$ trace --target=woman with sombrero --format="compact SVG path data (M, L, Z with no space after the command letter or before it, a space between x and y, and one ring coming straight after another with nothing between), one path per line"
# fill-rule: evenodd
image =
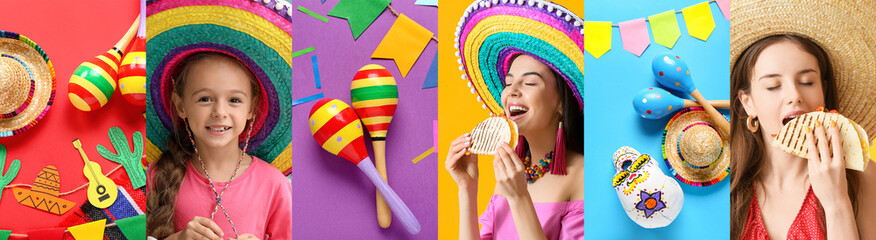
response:
M291 134L291 15L276 1L214 0L194 1L158 0L149 2L147 9L147 76L150 94L147 100L147 160L154 163L148 168L147 199L147 231L150 236L171 239L291 239L291 184L282 172L289 170Z
M478 177L477 156L466 152L471 143L470 134L464 134L451 143L445 167L459 187L460 209L460 239L583 239L583 115L582 111L583 77L583 21L570 11L559 5L541 0L527 1L484 1L473 2L463 14L456 32L457 52L464 75L478 98L493 114L506 117L517 123L521 139L516 150L505 144L498 144L493 165L496 177L496 187L486 211L478 218L476 198ZM483 225L478 234L478 221Z
M841 114L858 123L869 132L876 130L874 102L876 95L872 88L876 74L876 29L872 26L876 18L874 1L804 1L782 0L774 1L738 0L731 2L731 99L732 103L731 226L731 239L857 239L864 236L865 223L873 209L872 205L860 204L862 188L858 180L859 172L845 169L839 134L836 124L820 124L807 132L808 153L808 158L797 157L772 145L773 135L779 133L785 123L801 114L813 111L820 106L837 110Z

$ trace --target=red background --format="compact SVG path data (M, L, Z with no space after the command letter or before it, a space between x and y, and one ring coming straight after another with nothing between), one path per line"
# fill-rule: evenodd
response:
M42 168L48 165L57 166L61 177L61 192L69 191L88 182L82 172L84 165L77 151L71 144L72 139L79 138L89 159L100 164L104 174L119 165L100 156L95 147L100 144L115 152L108 139L107 132L113 126L119 126L129 139L135 130L145 134L145 121L142 114L146 108L132 105L125 101L117 90L104 107L91 112L83 112L73 107L67 96L67 85L74 69L81 63L110 49L125 33L139 13L139 1L133 0L43 1L21 1L1 0L0 5L0 30L16 32L30 38L44 49L55 68L57 89L53 105L43 119L33 128L19 135L0 139L0 143L7 147L8 154L4 170L8 169L12 159L20 159L22 168L10 185L20 183L31 184ZM3 189L0 201L0 229L11 230L16 234L22 234L29 230L51 228L75 210L71 210L60 216L18 204L10 188ZM85 189L62 197L78 204L73 208L77 210L86 199ZM110 176L114 177L124 172L123 167Z

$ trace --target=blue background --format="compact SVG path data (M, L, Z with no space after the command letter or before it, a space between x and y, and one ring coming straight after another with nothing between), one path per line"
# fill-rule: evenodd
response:
M669 173L661 152L661 140L663 131L671 116L656 120L648 120L637 115L631 103L634 94L643 88L660 86L651 73L651 61L656 54L669 51L687 61L695 85L707 100L729 100L729 24L715 3L709 3L716 26L706 42L689 36L682 14L676 14L681 35L672 50L654 42L649 24L647 28L652 41L640 58L625 50L624 51L618 27L612 27L612 48L597 60L589 53L585 54L585 190L585 233L586 239L729 239L729 176L717 184L706 187L695 187L679 182L685 195L684 205L678 217L667 227L655 229L644 229L627 217L611 184L611 180L615 173L611 156L620 146L631 146L640 152L652 155L665 174ZM703 1L688 1L586 0L585 5L585 21L610 21L614 24L625 21L649 16L672 9L677 11ZM677 96L692 99L689 95L672 92ZM730 112L721 110L726 115Z

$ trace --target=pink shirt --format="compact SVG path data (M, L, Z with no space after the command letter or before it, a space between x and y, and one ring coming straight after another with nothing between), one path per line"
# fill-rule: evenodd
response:
M253 157L252 164L238 177L233 180L222 197L222 203L240 234L250 233L261 239L291 239L292 231L292 189L290 181L276 168L261 160ZM194 216L209 217L215 207L214 196L207 179L196 171L189 161L186 165L186 174L181 184L174 211L174 220L177 232L183 230L185 226ZM223 231L225 239L234 237L234 233L229 222L220 208L213 220ZM213 182L217 192L221 192L226 182Z
M547 238L551 240L560 239L564 240L569 239L574 239L578 240L584 238L584 204L582 199L577 201L541 203L534 203L535 210ZM489 203L485 212L480 216L479 221L482 226L480 233L482 239L519 239L510 208L506 199L499 195L493 195Z

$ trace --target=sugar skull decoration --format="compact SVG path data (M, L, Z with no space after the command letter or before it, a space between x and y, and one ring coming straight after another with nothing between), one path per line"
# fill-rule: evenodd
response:
M665 175L659 167L657 161L653 160L648 154L641 154L631 147L625 146L618 149L613 156L616 173L612 182L622 206L629 218L644 228L658 228L668 226L679 214L684 202L684 195L678 183L672 178Z

